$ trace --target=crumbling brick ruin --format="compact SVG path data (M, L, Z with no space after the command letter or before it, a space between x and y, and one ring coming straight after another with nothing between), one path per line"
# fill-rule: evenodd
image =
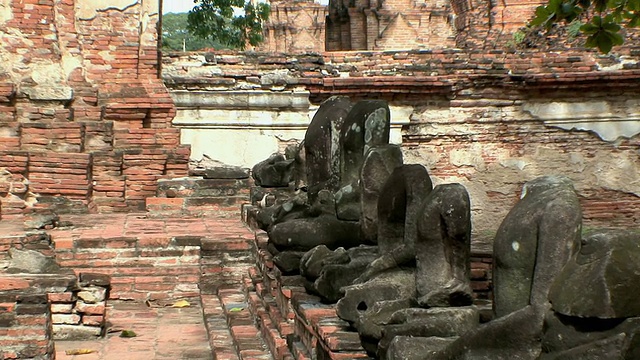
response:
M544 174L562 174L572 179L582 208L585 227L637 227L640 222L640 51L637 34L629 32L627 44L607 56L556 40L556 35L533 34L525 42L515 43L513 33L525 24L540 1L493 2L476 0L426 3L390 0L378 3L331 1L327 7L310 1L274 1L264 44L255 51L161 54L158 50L159 0L0 0L0 270L0 359L52 358L54 328L102 333L106 301L158 301L182 297L200 297L206 315L245 329L258 322L271 354L280 360L296 352L365 356L356 334L336 325L335 308L306 302L302 288L286 282L267 251L265 233L253 233L239 222L240 203L249 201L251 181L246 168L303 138L310 119L320 103L333 95L347 95L354 100L377 99L386 101L391 109L393 140L400 143L405 162L424 165L435 183L461 182L470 192L473 229L471 282L478 300L491 298L491 240L501 220L517 200L523 183ZM242 167L239 175L205 179L189 175L189 159L204 156ZM23 253L55 263L56 272L47 268L31 273L3 271L14 265L13 255ZM182 216L195 208L205 209L213 217L232 208L234 219ZM10 335L15 325L34 335L32 339ZM98 213L126 212L96 216L86 227L72 225ZM105 296L91 303L78 293L85 291ZM250 303L251 311L235 311L237 301ZM38 225L26 224L31 219L45 220ZM286 343L292 334L299 338L295 343Z
M259 50L284 52L307 51L335 51L356 50L365 51L479 47L494 46L498 43L510 40L513 33L526 24L533 14L536 7L545 1L522 2L518 1L496 3L488 1L456 0L441 0L432 2L408 0L362 1L331 0L326 7L312 1L271 1L272 11L266 27L268 35L264 44L259 46Z
M91 211L108 212L144 209L144 199L155 194L157 179L186 175L189 149L179 144L179 131L170 125L176 108L159 78L157 41L158 1L36 1L3 1L0 19L0 59L0 195L1 213L4 218L27 212L48 209L82 212Z

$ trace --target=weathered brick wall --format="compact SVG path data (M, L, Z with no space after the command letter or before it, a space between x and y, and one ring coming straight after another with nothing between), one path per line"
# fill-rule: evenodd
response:
M455 46L455 28L450 22L451 7L448 1L440 1L430 2L407 0L386 0L375 4L364 1L330 1L328 7L326 49L331 51L342 50L379 50L402 49L433 48L451 47Z
M264 43L260 44L256 49L261 51L272 52L317 52L325 50L325 29L326 7L311 0L293 2L283 1L270 1L271 10L269 19L264 26L264 29L266 34Z
M0 276L0 333L0 359L50 359L55 358L55 352L52 334L51 315L46 294L29 292L30 282L24 279L16 279L6 276Z
M640 223L639 197L640 161L637 155L640 139L638 132L640 109L640 49L629 47L607 56L584 50L546 52L440 50L436 51L360 52L334 52L312 55L210 53L205 55L177 54L165 58L164 76L170 91L199 90L199 95L212 99L226 92L233 94L245 89L247 95L266 91L281 92L305 90L309 92L309 100L316 105L331 95L348 95L354 99L385 99L391 104L392 117L403 116L407 122L402 131L405 162L425 164L435 182L461 182L469 189L473 206L474 238L479 249L492 238L499 224L518 198L524 182L543 175L562 174L573 179L583 207L585 227L636 226ZM286 108L274 106L272 112L283 112ZM280 82L268 81L277 73Z
M155 195L156 180L160 178L186 175L189 148L179 145L179 131L171 127L170 121L175 116L175 107L158 76L158 60L157 41L158 2L154 0L124 0L114 1L8 0L0 22L0 56L3 60L0 64L0 214L5 217L41 209L53 209L57 211L119 211L144 208L144 198Z

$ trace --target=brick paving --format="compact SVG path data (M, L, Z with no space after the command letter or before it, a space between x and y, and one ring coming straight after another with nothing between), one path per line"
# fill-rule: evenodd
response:
M56 341L56 360L146 360L155 359L160 360L183 359L215 359L208 342L208 335L202 319L202 307L197 299L190 302L190 306L181 308L165 307L149 307L143 303L123 302L110 303L107 314L110 323L109 332L104 339L88 341ZM83 349L95 351L94 353L81 355L67 355L65 351ZM128 338L120 337L121 330L133 330L137 336Z
M199 290L195 297L180 297L193 292L166 292L171 296L163 297L161 292L131 293L147 295L151 302L135 296L127 297L124 291L109 299L107 309L108 334L103 338L89 341L55 341L56 359L69 360L139 360L200 359L225 360L274 359L248 306L246 279L255 263L255 235L241 220L239 214L211 214L199 217L188 217L172 214L130 213L125 214L75 215L61 215L62 226L48 231L55 246L58 260L61 254L77 257L92 251L98 253L112 247L119 251L119 245L130 247L121 251L132 251L128 242L135 241L135 251L142 252L174 246L176 241L189 243L195 239L200 244ZM17 219L0 223L0 236L20 234L21 222ZM100 270L92 260L85 260L86 264L75 272ZM91 354L67 355L67 350L92 349ZM194 279L190 276L185 278L162 275L155 278L178 282L182 279ZM138 336L130 338L120 337L121 330L133 330ZM182 308L172 307L175 302L185 298L191 305ZM111 273L117 285L129 276ZM149 267L159 272L166 272L165 268L156 264ZM140 255L131 261L142 261L148 254ZM84 248L95 240L95 248ZM188 289L190 284L177 284ZM131 269L123 266L118 271ZM143 274L147 280L154 277Z

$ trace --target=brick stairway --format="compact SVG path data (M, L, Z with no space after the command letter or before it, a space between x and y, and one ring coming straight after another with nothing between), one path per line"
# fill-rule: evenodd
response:
M150 320L137 323L149 337L140 339L138 346L131 349L133 341L124 342L111 333L104 339L95 340L92 346L99 351L96 355L66 356L62 350L72 346L64 341L56 344L57 359L110 360L120 350L119 346L129 345L127 359L162 359L165 354L191 354L189 359L207 359L211 357L193 357L195 344L205 347L213 359L270 359L281 360L298 359L367 359L356 332L335 314L335 305L323 304L318 298L305 293L301 276L286 276L279 271L266 248L267 236L263 231L254 232L235 214L215 212L196 217L173 213L153 213L62 216L63 224L72 225L47 231L53 245L52 253L60 264L76 273L92 272L110 275L112 287L107 314L124 326L141 316ZM484 296L488 258L478 257L473 263L480 295ZM23 233L22 224L13 221L0 223L0 240L4 236L14 242ZM164 343L182 327L195 337L183 342L181 350ZM179 299L188 299L191 304L189 310L172 309L170 305ZM162 321L172 315L174 321Z
M245 278L255 263L253 252L255 245L254 234L247 228L235 220L219 220L221 226L214 232L201 240L202 257L201 262L201 280L200 285L205 323L209 334L210 345L218 360L255 359L273 359L273 358L251 311L249 300L251 289L245 286Z

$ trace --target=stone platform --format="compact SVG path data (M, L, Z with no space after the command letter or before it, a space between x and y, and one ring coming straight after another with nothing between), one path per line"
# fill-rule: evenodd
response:
M55 341L56 359L229 359L367 359L356 332L336 316L334 305L322 304L318 298L305 293L299 277L282 275L274 265L266 248L266 233L254 232L240 218L240 213L218 213L195 217L172 214L148 213L60 216L61 227L42 231L49 236L55 258L64 270L77 275L88 272L110 276L111 286L106 305L106 336L86 341ZM485 296L484 285L489 289L487 272L491 265L487 259L477 258L474 267L479 296ZM21 221L14 219L0 223L0 240L24 235ZM21 337L10 324L7 328L0 323L0 342L9 337ZM91 355L67 355L66 350L91 349ZM121 330L133 330L138 336L134 338L120 338ZM174 307L180 299L189 302L187 307Z

